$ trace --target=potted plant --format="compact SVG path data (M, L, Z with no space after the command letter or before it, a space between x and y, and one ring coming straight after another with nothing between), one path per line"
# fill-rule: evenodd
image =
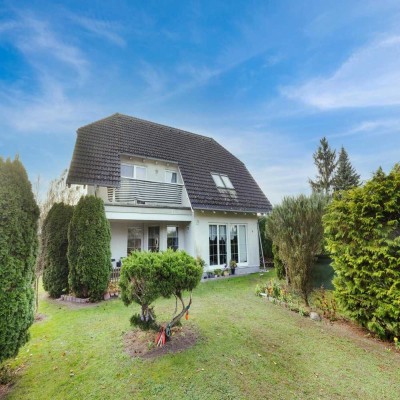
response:
M229 276L229 269L227 265L226 264L223 270L223 276Z
M231 274L233 275L235 274L235 270L237 266L237 262L235 260L231 260L230 263Z
M220 269L216 269L215 268L214 273L217 277L220 277L222 273L222 270Z

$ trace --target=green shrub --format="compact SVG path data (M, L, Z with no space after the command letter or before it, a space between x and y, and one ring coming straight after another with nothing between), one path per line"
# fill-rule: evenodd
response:
M155 317L151 304L160 296L167 298L174 296L181 301L183 311L169 323L171 327L178 322L185 311L186 311L182 295L184 291L192 291L200 282L203 271L202 264L183 251L174 251L169 249L163 253L147 252L132 252L128 257L123 260L119 284L121 289L121 296L125 306L135 302L141 306L141 312L139 316L135 316L131 319L137 326L154 324Z
M121 290L121 298L126 306L135 303L139 304L141 307L140 321L150 324L156 319L150 306L160 295L160 288L159 273L162 263L161 261L162 253L152 252L143 252L135 251L123 260L120 275L119 285Z
M387 176L380 168L365 186L342 192L332 202L324 219L325 231L327 239L327 247L331 254L336 275L334 281L336 298L349 315L363 326L382 337L392 338L400 334L400 176L400 165L396 165Z
M278 279L282 279L281 280L286 278L286 271L284 263L282 261L279 256L279 251L278 246L274 245L273 243L272 249L274 266Z
M68 229L75 207L61 203L55 203L49 211L43 224L42 231L42 250L44 254L43 286L46 291L48 291L51 297L58 298L63 294L68 293L68 277L69 271L67 254L68 248Z
M25 170L18 158L13 161L0 159L0 286L0 362L8 358L16 356L20 347L28 341L29 337L28 330L33 321L34 315L33 309L34 293L32 286L34 279L34 268L37 250L37 223L39 215L39 210L32 193L32 189Z
M91 301L97 301L103 299L104 293L107 288L111 269L111 257L110 244L111 236L109 223L105 215L104 204L102 200L93 196L87 196L81 198L76 206L69 226L68 237L69 244L68 248L69 276L69 281L70 289L79 297L89 297Z

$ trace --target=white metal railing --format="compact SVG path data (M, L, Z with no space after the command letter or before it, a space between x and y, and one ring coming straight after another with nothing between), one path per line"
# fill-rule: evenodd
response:
M113 203L131 203L140 205L141 204L165 204L182 205L182 191L183 185L181 184L158 182L134 179L126 178L121 178L121 184L120 188L108 188L108 200Z

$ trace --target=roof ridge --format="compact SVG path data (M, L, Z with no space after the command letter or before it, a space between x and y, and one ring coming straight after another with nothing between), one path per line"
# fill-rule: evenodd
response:
M119 115L122 115L118 113L114 113L114 114L108 116L95 121L88 124L82 126L77 129L77 131L78 133L81 129L89 127L103 121L110 119Z
M184 134L186 134L200 137L209 140L216 142L212 137L192 132L182 129L155 122L151 121L145 119L132 116L126 114L118 113L114 113L114 114L110 116L94 122L91 124L86 125L78 129L84 128L91 125L113 117L122 117L127 118L133 120L144 122L148 124L149 124L172 130L178 131Z

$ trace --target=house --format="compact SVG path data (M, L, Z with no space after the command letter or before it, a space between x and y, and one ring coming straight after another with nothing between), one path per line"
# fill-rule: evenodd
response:
M204 258L208 270L222 268L232 260L238 263L237 274L258 271L260 263L259 250L258 215L268 213L272 206L243 163L212 138L128 116L118 113L78 129L76 142L67 180L68 184L87 185L88 193L101 197L105 203L106 216L110 222L112 236L111 247L114 264L134 250L157 251L169 248L185 250L194 257Z

